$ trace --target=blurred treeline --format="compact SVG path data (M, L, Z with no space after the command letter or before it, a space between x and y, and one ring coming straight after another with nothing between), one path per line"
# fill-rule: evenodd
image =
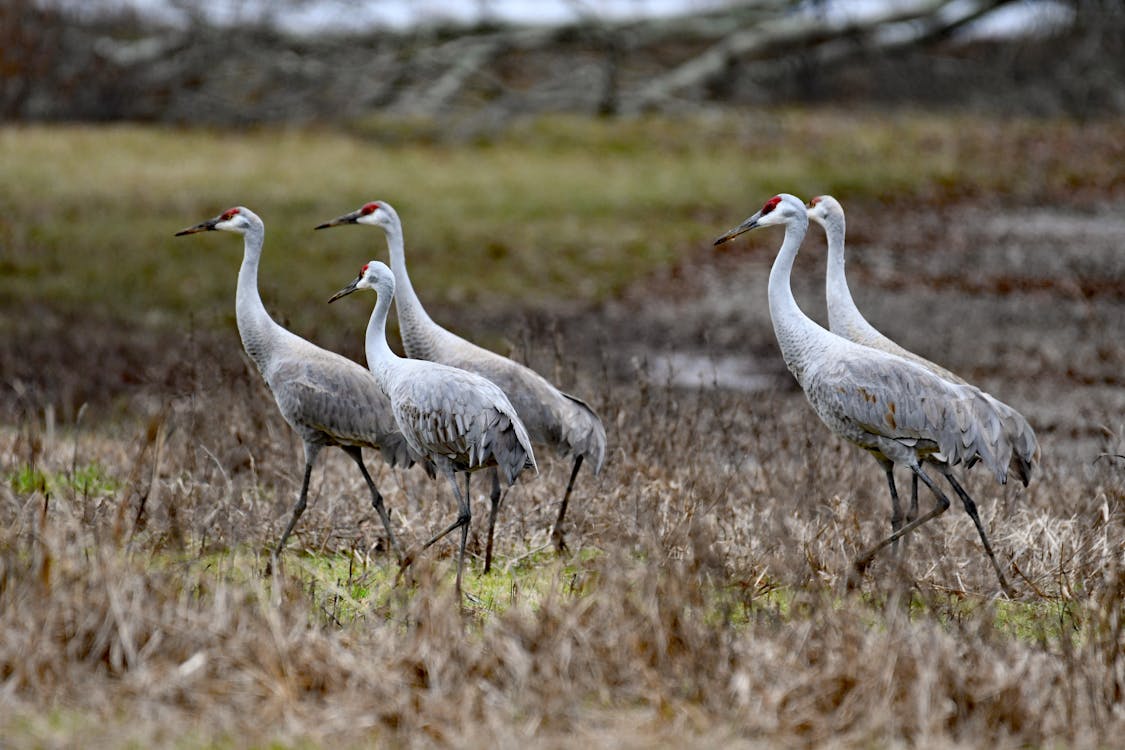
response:
M247 15L239 23L215 25L192 2L178 0L179 20L158 22L112 0L67 4L43 0L5 0L0 5L0 119L11 121L141 121L229 126L276 122L364 122L368 117L443 124L442 132L469 136L486 133L525 113L562 112L611 116L654 111L672 113L718 107L790 104L898 104L1086 119L1125 113L1125 4L1118 0L1066 0L1036 4L1006 0L923 0L888 3L886 11L860 23L844 23L829 11L830 1L752 0L681 18L608 23L591 17L558 27L420 25L407 31L350 27L344 4L331 31L310 35L282 31L273 14ZM990 13L1018 10L1033 18L1028 31L1017 37L965 33Z

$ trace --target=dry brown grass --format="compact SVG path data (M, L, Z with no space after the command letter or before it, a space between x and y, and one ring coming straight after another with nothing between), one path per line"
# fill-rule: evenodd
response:
M367 572L386 568L378 526L345 459L333 456L317 474L314 505L303 519L284 574L262 579L260 552L276 538L297 484L297 447L248 368L223 386L176 402L142 426L46 431L33 419L2 436L5 475L33 460L46 477L66 477L75 466L99 465L119 486L85 491L58 480L49 495L0 487L0 604L2 709L13 746L221 745L354 746L374 744L572 747L577 742L625 746L978 746L1109 745L1122 728L1120 691L1125 679L1122 615L1125 471L1106 460L1074 469L1046 433L1044 471L1029 491L996 488L980 475L970 479L1003 557L1019 567L1019 603L994 603L995 584L968 521L954 511L919 534L900 570L885 558L859 595L846 595L841 579L854 552L887 529L881 477L873 464L811 422L802 397L788 388L757 396L578 378L613 426L613 453L601 478L581 483L570 536L578 562L565 569L543 554L528 564L545 579L519 603L459 616L448 589L449 559L424 566L413 586L393 589L385 576L371 578L372 595L344 614L332 603L351 583L340 576L337 589L302 574L299 550L350 555ZM540 543L566 475L555 461L541 478L513 491L500 533L500 548L513 556ZM448 500L417 471L393 474L381 466L377 476L406 538L420 539L449 513ZM470 592L497 585L469 575ZM525 585L519 569L499 586Z

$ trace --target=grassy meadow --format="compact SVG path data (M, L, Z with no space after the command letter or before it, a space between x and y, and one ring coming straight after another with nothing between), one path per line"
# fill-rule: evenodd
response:
M1109 747L1125 728L1125 344L1123 124L988 119L927 113L784 110L621 121L532 119L491 138L451 143L430 123L357 122L345 129L216 131L138 126L0 126L0 722L3 747L575 746L660 747ZM222 232L173 239L172 233L241 203L260 214L268 227L259 286L268 309L295 332L360 361L370 295L324 304L369 258L387 259L382 234L364 226L313 232L312 227L375 198L393 203L403 219L412 280L435 320L530 365L598 410L611 439L604 471L579 475L567 520L568 551L556 555L546 538L571 467L540 451L541 473L509 491L497 530L498 564L482 575L487 482L477 479L464 613L452 596L454 543L435 545L400 579L361 479L341 451L324 451L281 569L262 574L301 484L301 449L239 345L232 300L242 241ZM710 242L778 192L837 195L849 211L849 274L859 306L893 338L969 378L1025 414L1040 436L1044 458L1030 487L998 486L979 468L965 476L1018 596L1003 599L970 520L957 506L912 536L901 557L880 556L855 590L846 585L850 559L890 530L884 477L874 462L821 426L780 362L765 306L766 278L781 231L758 230L721 253ZM390 469L369 451L366 460L405 545L415 546L453 518L449 489L414 470ZM824 321L822 235L813 230L795 269L796 294L812 316ZM675 368L688 358L704 364L695 380Z

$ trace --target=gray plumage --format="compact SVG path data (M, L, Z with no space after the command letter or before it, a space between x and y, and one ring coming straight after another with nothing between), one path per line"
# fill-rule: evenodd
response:
M589 460L596 475L604 463L606 447L606 432L601 420L589 405L580 399L562 392L540 375L531 369L472 343L436 324L425 311L411 284L406 265L402 225L393 207L384 202L370 202L357 210L320 225L318 229L352 223L373 225L382 228L386 236L392 268L396 279L396 302L400 331L407 356L445 364L482 375L501 387L516 409L535 444L549 447L574 461L569 481L551 535L559 549L565 548L562 525L575 478L584 460ZM494 524L500 501L499 485L494 478L485 567L486 573L490 567Z
M430 460L449 481L458 500L459 516L453 524L426 544L425 549L458 527L462 529L456 584L460 594L463 563L471 516L468 492L462 495L455 479L455 472L469 472L492 467L510 485L525 468L537 469L530 438L515 409L505 394L495 383L477 374L439 363L398 357L386 343L385 324L395 289L395 279L391 270L380 261L370 261L351 284L335 294L330 302L364 287L376 290L377 301L368 325L365 346L369 368L388 398L398 428L413 450Z
M785 239L771 270L768 290L771 318L782 355L818 416L834 432L869 452L883 465L905 464L932 490L938 502L934 510L907 523L856 559L856 569L863 571L877 552L948 509L949 500L924 471L923 462L933 464L952 485L974 523L1005 592L1011 590L992 550L975 504L949 471L951 466L979 461L1002 483L1006 481L1013 448L990 401L975 387L947 381L915 362L849 341L817 325L800 310L790 288L791 269L809 224L804 204L793 195L782 194L768 201L763 209L714 241L717 245L758 226L785 224ZM898 499L891 481L892 500L897 508Z
M850 292L845 273L845 216L841 204L831 196L826 195L813 198L807 210L809 218L825 228L828 247L828 259L826 277L826 296L830 330L851 341L898 356L918 364L946 381L974 387L958 375L904 348L877 330L859 311ZM987 400L1011 450L1009 467L1026 487L1029 482L1035 465L1039 457L1039 445L1034 431L1024 417L1011 406L982 391L981 396Z
M382 521L394 553L401 559L400 549L381 496L362 461L362 447L377 448L388 464L410 466L415 458L406 439L398 429L387 398L369 371L347 358L316 346L277 324L266 311L259 294L257 278L265 231L263 221L248 208L234 207L208 221L178 232L176 236L212 230L230 231L244 235L244 257L239 271L236 298L237 326L245 349L265 380L285 421L298 433L304 443L305 467L301 491L289 522L272 555L276 558L305 508L311 472L320 450L326 446L339 446L356 462L372 495L372 504Z

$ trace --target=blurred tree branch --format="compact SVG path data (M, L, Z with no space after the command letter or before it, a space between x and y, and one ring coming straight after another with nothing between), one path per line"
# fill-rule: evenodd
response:
M569 111L612 116L711 104L719 106L771 103L809 96L898 97L913 100L1006 101L1037 112L1082 115L1125 112L1125 5L1116 0L1071 0L1073 22L1028 39L964 43L955 32L1014 0L912 0L849 21L820 11L830 6L783 0L752 0L673 18L609 21L583 11L576 22L563 26L511 27L486 22L475 27L425 26L403 31L348 29L349 4L340 4L338 33L296 37L277 29L278 8L253 14L254 5L222 26L204 16L197 3L175 0L179 21L157 23L107 2L99 16L95 0L75 16L44 0L8 0L0 5L0 116L10 119L125 119L236 124L276 121L353 120L377 112L491 129L524 112ZM306 8L312 0L282 0L291 8ZM1042 86L1019 86L1034 79Z

